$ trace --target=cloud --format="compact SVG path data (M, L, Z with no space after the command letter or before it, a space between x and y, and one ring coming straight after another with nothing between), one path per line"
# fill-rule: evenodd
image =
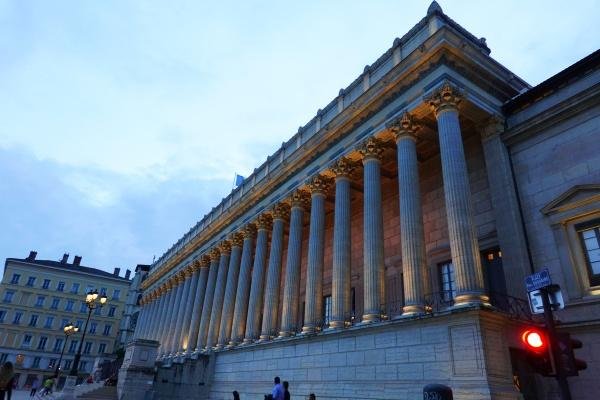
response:
M93 168L77 168L52 161L38 159L24 149L0 148L0 218L3 222L3 239L0 243L0 257L25 257L29 250L37 250L41 259L58 259L66 252L83 256L83 264L111 271L113 267L130 268L139 263L151 263L153 255L159 256L223 197L227 194L231 183L224 180L195 179L190 177L162 179L157 179L150 174L143 176L131 176Z

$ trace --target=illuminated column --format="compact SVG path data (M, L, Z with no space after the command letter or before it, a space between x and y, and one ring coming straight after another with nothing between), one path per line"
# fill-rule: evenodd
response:
M403 309L403 315L410 315L424 312L425 302L425 295L428 291L429 285L429 280L426 262L424 228L422 214L416 142L416 133L419 128L410 114L404 113L400 118L388 126L394 135L397 146L397 154L399 189L400 223L402 262L405 303Z
M139 338L147 339L151 339L151 334L150 330L151 328L152 322L158 312L157 308L158 304L158 297L155 289L147 296L148 300L148 312L144 318L144 321L140 333Z
M161 357L166 355L167 350L169 326L172 313L167 312L167 310L172 310L174 306L175 302L175 294L176 282L174 277L171 277L168 281L167 292L166 294L167 298L165 304L165 313L161 316L160 331L159 340L161 344L160 349L160 353Z
M179 314L181 311L181 302L183 294L185 275L184 271L178 271L175 275L175 282L176 287L174 287L173 292L174 301L173 306L170 310L168 322L168 328L166 336L166 344L165 355L169 357L173 357L173 349L175 345L176 327Z
M273 225L271 239L271 244L268 267L267 278L267 284L264 295L264 302L262 326L260 340L268 340L277 335L274 330L277 329L277 312L278 312L282 262L283 246L283 239L285 223L289 218L289 206L283 202L275 206L273 210Z
M249 301L245 335L243 343L245 344L252 343L259 335L259 324L261 316L263 295L265 268L268 236L268 232L271 227L272 218L268 215L264 214L257 218L256 223L258 231L256 249L252 274L252 279L250 293L250 301Z
M206 347L209 350L213 348L216 344L220 327L224 297L231 251L231 243L228 241L223 241L219 246L220 254L219 269L214 293L210 324L207 336Z
M188 338L191 320L192 320L192 313L196 300L194 296L197 290L198 280L200 265L196 259L189 267L189 276L188 280L190 285L186 296L184 293L185 310L184 313L183 321L180 332L178 341L179 345L178 350L178 355L184 355L188 348Z
M363 158L364 188L364 233L363 237L364 257L363 275L364 279L364 307L362 322L366 323L378 321L382 313L382 306L385 299L385 276L382 209L381 196L381 186L380 167L383 150L383 143L378 138L370 137L361 145L359 150Z
M196 344L196 351L200 351L206 347L206 343L210 321L212 311L212 307L220 258L220 254L218 248L213 248L209 254L211 263L205 292L201 316L198 338Z
M242 342L245 331L248 307L250 284L250 279L252 267L254 240L256 233L256 228L254 224L249 224L243 229L242 233L244 238L240 268L236 293L235 304L229 344L230 346L234 346Z
M437 90L427 100L434 111L437 121L444 187L445 202L452 259L455 273L456 289L455 305L461 305L477 303L486 303L490 300L485 294L484 283L475 225L473 219L473 212L468 173L462 140L459 118L458 106L462 98L462 93L446 81L441 88Z
M331 179L321 175L315 175L308 183L308 187L311 194L311 209L308 253L307 262L306 297L305 298L305 318L304 325L302 329L302 333L311 333L317 330L320 324L323 313L323 275L324 253L325 203L326 192L331 188Z
M171 354L176 355L181 354L182 342L183 338L187 332L184 328L185 322L189 315L193 299L190 298L190 293L192 282L192 277L195 275L192 266L188 265L183 271L183 279L184 279L181 298L177 313L177 319L173 339L174 343L171 347Z
M209 272L210 258L207 256L203 256L200 260L199 265L200 269L199 272L197 285L193 301L194 301L188 335L186 343L186 355L190 355L195 349L198 337L199 328L205 294Z
M349 316L351 309L351 198L351 176L356 168L356 163L346 158L342 157L335 162L331 168L335 176L335 201L332 265L332 313L329 328L343 328Z
M150 329L149 336L150 339L156 340L160 341L161 322L164 314L164 310L167 302L166 295L167 292L166 285L160 285L157 290L158 299L157 300L158 302L156 311L157 311L153 318Z
M221 348L228 344L231 328L236 297L236 288L237 290L241 253L242 253L243 239L242 235L238 233L234 233L231 237L231 254L230 259L222 313L219 330L218 347Z

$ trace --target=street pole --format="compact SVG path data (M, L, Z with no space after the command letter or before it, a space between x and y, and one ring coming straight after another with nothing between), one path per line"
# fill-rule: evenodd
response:
M558 342L550 300L548 291L546 287L540 289L544 310L544 315L552 353L552 357L554 361L554 366L555 370L561 397L562 400L570 400L572 399L567 378L561 364L560 354L558 346Z
M84 342L85 336L87 329L88 323L90 319L91 315L92 312L95 307L91 307L91 304L87 304L89 309L88 314L84 328L82 336L81 341L79 344L78 350L75 357L72 368L69 374L69 375L77 377L78 375L78 365L81 357L82 347Z
M59 360L55 370L55 375L58 381L59 374L60 372L60 364L61 364L64 353L68 339L69 335L66 335L65 333L65 338Z

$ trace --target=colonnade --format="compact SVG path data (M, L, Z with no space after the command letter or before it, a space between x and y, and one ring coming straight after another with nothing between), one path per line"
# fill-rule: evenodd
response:
M173 357L294 335L299 332L298 321L304 213L310 213L306 278L303 334L313 333L322 328L326 197L333 189L335 196L332 266L332 313L328 328L342 330L349 322L351 307L351 206L350 195L352 178L362 167L364 199L363 265L364 305L362 323L378 322L384 315L385 281L381 172L382 155L389 143L374 135L361 142L351 155L342 156L322 171L313 176L287 199L271 208L215 246L198 260L173 275L144 297L135 337L161 341L161 357ZM425 101L431 106L437 120L450 244L456 279L455 306L487 302L475 229L466 162L459 121L460 92L447 82ZM402 315L413 315L425 312L426 294L430 292L426 256L416 144L418 125L408 112L386 125L386 130L393 134L397 150L402 264L405 303ZM282 278L285 224L289 224L285 274ZM283 280L283 296L280 300L280 285Z

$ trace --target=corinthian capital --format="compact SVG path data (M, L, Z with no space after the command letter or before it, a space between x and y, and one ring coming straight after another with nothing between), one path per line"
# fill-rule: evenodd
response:
M505 127L505 120L500 116L496 115L492 115L484 124L481 130L481 136L484 141L494 137L500 134L504 131Z
M213 261L218 261L220 258L220 252L218 248L219 247L214 247L214 248L210 250L208 255L209 255L211 263Z
M238 232L234 232L236 233L231 234L230 239L231 243L231 247L242 247L243 245L243 237L242 233Z
M320 174L316 174L306 182L309 190L312 194L320 193L321 194L325 194L331 189L332 179Z
M372 159L381 160L384 150L384 145L383 141L377 138L373 137L369 137L368 139L363 142L358 146L358 150L363 158L363 163L365 160Z
M268 230L271 228L272 224L272 218L270 215L266 214L262 214L257 217L257 218L255 222L258 229L258 230L265 229L263 230Z
M285 221L289 219L290 212L290 208L288 204L284 203L279 203L274 206L272 213L273 219L279 219Z
M291 207L300 207L306 210L310 207L310 198L308 194L305 190L299 189L293 192L290 198Z
M224 240L219 243L218 247L221 254L222 255L231 253L231 242L227 240Z
M330 167L331 171L335 174L336 178L339 177L349 177L355 173L358 163L345 157L341 157L332 163Z
M446 80L441 87L436 90L427 98L424 100L430 105L436 116L442 111L450 109L457 109L464 96L461 90Z
M249 224L248 224L242 228L242 234L244 238L244 239L249 238L254 238L256 235L256 230L257 232L256 225L252 223L251 223Z
M410 113L406 112L399 117L394 120L390 121L386 126L392 133L397 141L402 137L408 136L416 140L416 133L421 127L415 120L413 116Z
M210 264L211 260L209 255L207 254L205 254L201 257L200 262L200 268L207 268Z

